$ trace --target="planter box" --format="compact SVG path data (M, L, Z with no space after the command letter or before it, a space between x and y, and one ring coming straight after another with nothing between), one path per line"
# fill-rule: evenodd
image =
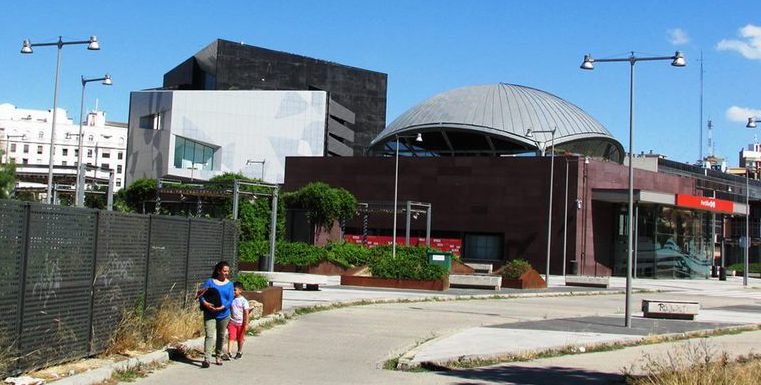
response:
M264 316L278 312L282 310L283 294L283 288L274 286L255 291L244 291L243 296L249 300L254 300L261 303L263 307L262 312L262 316Z
M518 279L505 279L503 276L502 283L502 288L528 289L533 289L546 288L547 284L546 283L536 270L532 269L526 272Z
M375 287L380 287L404 289L430 290L441 291L449 289L449 282L448 277L438 280L418 280L396 279L389 279L383 278L342 275L341 278L341 285Z

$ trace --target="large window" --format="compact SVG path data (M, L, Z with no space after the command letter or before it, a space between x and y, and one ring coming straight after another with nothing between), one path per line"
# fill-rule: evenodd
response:
M213 166L214 148L188 139L176 136L175 141L174 166L177 168L188 169L192 168L206 170L212 170Z
M502 234L466 234L464 240L464 250L463 257L464 257L470 260L493 260L491 261L501 260L503 256L502 243Z

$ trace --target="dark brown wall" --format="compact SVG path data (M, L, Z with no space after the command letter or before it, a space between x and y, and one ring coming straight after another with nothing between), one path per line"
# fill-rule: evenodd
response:
M546 257L547 215L550 158L521 158L459 157L437 158L420 158L400 157L399 162L399 183L398 200L402 202L408 200L428 202L432 203L432 228L434 232L479 233L504 234L504 258L528 258L536 269L544 272ZM321 181L348 189L361 201L393 201L394 173L394 158L369 157L365 158L309 158L289 157L286 161L285 191L293 191L312 181ZM559 156L555 162L552 243L552 271L559 274L562 270L563 222L563 199L565 191L565 159ZM578 185L578 160L572 157L569 161L569 223L576 223L577 211L575 202ZM370 227L392 228L392 216L372 215ZM568 259L575 255L576 243L575 225L571 225L568 234ZM404 235L404 216L398 218L398 235ZM425 220L413 222L413 229L424 230Z

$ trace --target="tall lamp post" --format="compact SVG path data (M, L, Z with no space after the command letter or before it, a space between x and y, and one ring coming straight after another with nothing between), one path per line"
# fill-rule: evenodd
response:
M549 286L550 262L551 240L552 218L553 191L554 177L554 138L556 129L550 130L536 130L536 131L529 129L526 133L526 137L533 138L534 134L538 133L547 134L551 134L551 159L549 191L548 206L547 242L546 259L545 280ZM543 141L534 140L543 157L545 154L547 140Z
M88 79L81 77L82 88L80 110L80 117L78 137L77 172L76 185L75 189L76 193L75 205L79 207L84 206L84 182L85 176L84 172L85 168L82 163L83 141L83 122L85 90L86 84L90 82L101 81L103 85L112 85L112 79L108 73L104 77Z
M423 141L421 133L419 133L415 136L405 136L395 135L395 169L394 190L393 213L392 247L392 258L395 258L396 254L396 250L397 218L398 180L399 145L400 138L410 138L414 137L416 142L420 143L424 142Z
M28 39L23 41L21 52L23 54L33 54L32 47L43 46L57 46L56 70L55 77L53 106L51 130L50 149L50 155L48 171L47 192L46 202L51 205L52 203L53 172L55 148L55 134L57 111L57 105L61 50L64 45L87 44L87 50L99 50L100 48L96 36L91 36L89 40L75 41L70 41L64 42L60 35L58 41L46 43L33 43Z
M750 241L749 234L750 218L749 195L749 185L748 181L749 175L748 176L747 162L746 165L746 231L746 243L744 253L744 260L743 285L747 287L748 281L749 259L749 253ZM761 120L758 120L753 117L749 117L748 122L746 126L748 128L755 128L757 127L756 123L761 123Z
M629 94L630 98L629 109L629 141L628 168L629 172L628 185L628 230L627 260L626 269L627 271L626 282L625 327L631 328L631 313L632 309L631 302L632 271L633 257L633 211L633 181L634 177L633 166L633 158L634 148L633 144L634 130L634 70L636 62L641 61L671 60L671 65L677 67L683 67L687 64L681 51L676 51L674 56L636 57L632 51L629 57L623 58L593 59L590 54L585 55L580 68L586 70L593 70L595 62L628 62L630 65L630 71Z

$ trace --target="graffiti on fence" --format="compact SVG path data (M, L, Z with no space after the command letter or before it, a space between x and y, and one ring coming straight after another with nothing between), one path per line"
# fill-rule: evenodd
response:
M56 298L56 291L60 289L63 277L59 263L59 259L55 258L51 258L50 254L46 254L41 264L42 268L33 281L34 282L32 294L38 296L39 300L43 301L43 308L47 307L48 300L52 297Z

